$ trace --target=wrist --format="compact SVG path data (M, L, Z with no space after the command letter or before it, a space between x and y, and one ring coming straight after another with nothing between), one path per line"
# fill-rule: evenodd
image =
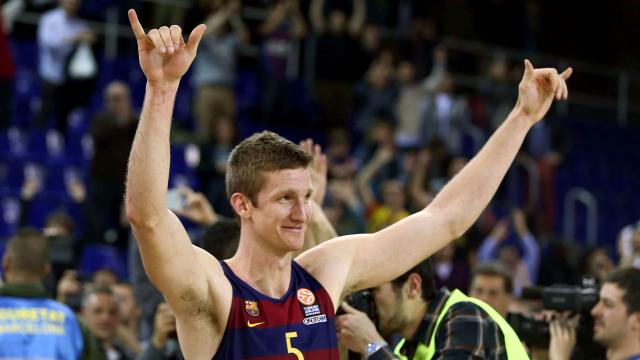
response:
M146 89L147 93L161 94L172 93L177 93L178 88L180 83L180 79L179 78L175 79L165 80L160 81L156 81L148 80L147 82Z
M514 122L518 124L527 128L527 130L533 126L536 122L532 114L529 113L523 109L518 100L518 102L510 114L507 120Z
M368 359L374 354L385 347L389 345L388 344L384 339L380 338L374 338L368 342L363 350L363 354L365 359Z

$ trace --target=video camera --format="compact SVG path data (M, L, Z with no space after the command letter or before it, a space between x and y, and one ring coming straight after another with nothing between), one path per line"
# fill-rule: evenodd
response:
M567 311L580 315L577 330L577 340L576 347L579 352L583 354L580 358L589 359L601 359L604 354L604 349L593 341L593 319L590 314L591 309L595 306L599 299L599 291L595 279L587 278L582 280L582 286L555 285L543 288L523 288L521 298L528 300L541 300L543 309L563 312ZM531 346L547 348L550 340L549 323L544 320L540 320L520 314L509 313L507 319L509 323L522 341Z

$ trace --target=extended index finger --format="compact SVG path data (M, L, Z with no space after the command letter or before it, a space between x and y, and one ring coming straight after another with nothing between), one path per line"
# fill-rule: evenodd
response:
M572 74L573 73L573 69L570 67L569 67L562 73L560 75L563 80L567 80Z
M132 29L137 40L142 40L146 38L146 35L144 30L138 19L136 11L134 9L130 9L128 12L128 16Z

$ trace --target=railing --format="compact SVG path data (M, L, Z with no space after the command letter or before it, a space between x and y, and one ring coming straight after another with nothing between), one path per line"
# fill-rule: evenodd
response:
M630 92L631 84L640 85L640 73L626 69L583 62L575 59L563 59L548 55L501 47L449 37L444 37L443 43L449 51L472 55L479 58L490 59L500 56L512 62L519 62L526 58L531 59L535 64L540 63L546 66L555 66L560 69L564 69L570 65L584 79L593 80L594 83L603 82L607 84L606 88L616 89L611 94L603 89L603 93L597 93L598 87L593 85L589 90L570 88L571 95L568 102L560 103L558 111L566 114L569 104L577 105L596 109L607 110L616 113L616 119L620 125L626 125L631 114L640 115L640 101L630 102ZM482 74L456 74L456 79L460 79L467 87L479 87L483 79Z
M593 246L597 245L598 213L598 206L596 198L588 191L582 188L572 188L566 195L564 201L564 235L565 239L573 241L575 240L575 230L576 216L575 211L576 207L576 203L581 203L585 206L587 211L586 228L586 238L587 244Z

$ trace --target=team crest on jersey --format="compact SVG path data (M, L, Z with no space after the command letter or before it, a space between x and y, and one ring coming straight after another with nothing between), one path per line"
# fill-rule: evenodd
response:
M255 301L245 300L245 308L248 314L255 317L259 316L260 313L259 312L258 303Z
M313 293L309 290L305 288L299 288L297 292L297 297L300 303L307 306L313 305L315 302L315 297Z

